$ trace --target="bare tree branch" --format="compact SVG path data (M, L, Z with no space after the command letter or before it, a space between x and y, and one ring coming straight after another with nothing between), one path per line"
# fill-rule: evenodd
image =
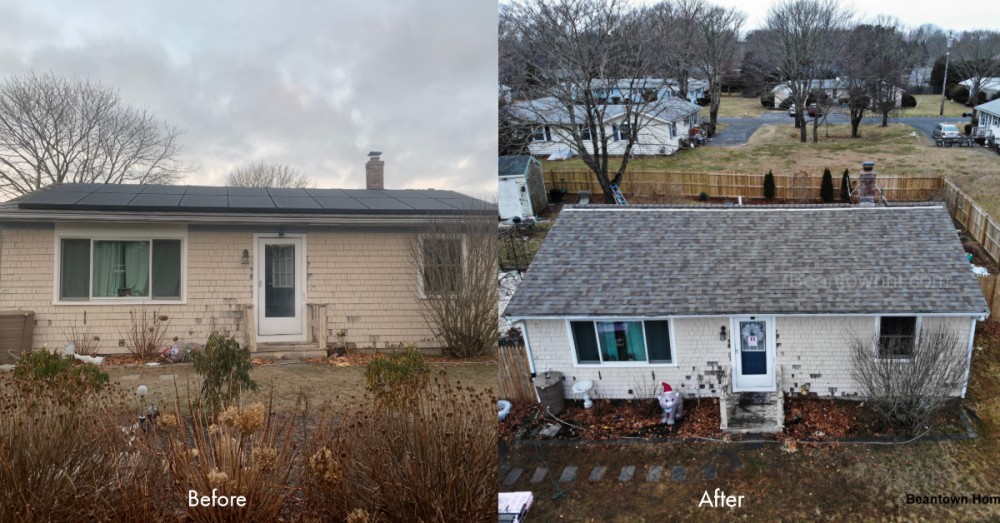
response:
M315 182L293 168L286 165L257 161L236 169L227 176L226 185L236 187L266 187L289 188L310 188L315 186Z
M54 183L72 182L87 183L174 183L188 168L179 161L181 130L157 120L148 112L126 104L112 88L84 79L32 74L24 77L13 77L0 84L0 197L15 197Z

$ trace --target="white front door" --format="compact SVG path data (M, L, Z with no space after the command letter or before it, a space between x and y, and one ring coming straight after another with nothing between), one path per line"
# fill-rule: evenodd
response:
M731 335L733 370L733 391L774 391L776 386L775 377L775 330L773 317L765 316L742 316L733 318Z
M258 237L255 260L255 275L258 334L262 336L300 336L304 334L304 309L303 241L302 237Z

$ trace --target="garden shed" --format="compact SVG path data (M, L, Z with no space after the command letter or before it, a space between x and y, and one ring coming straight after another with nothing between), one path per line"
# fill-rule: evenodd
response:
M498 161L499 189L499 215L501 220L508 220L515 217L528 218L536 215L547 208L547 195L543 178L542 164L538 160L529 155L517 155L513 156L499 156Z

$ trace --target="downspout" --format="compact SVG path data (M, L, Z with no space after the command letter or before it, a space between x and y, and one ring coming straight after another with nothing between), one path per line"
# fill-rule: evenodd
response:
M530 372L532 377L536 377L536 371L532 351L530 347L529 339L525 321L522 320L518 322L521 330L528 359Z
M971 365L974 342L974 337L977 318L973 317L970 321L970 329L966 367L963 380L963 387L961 397L964 399L966 395Z

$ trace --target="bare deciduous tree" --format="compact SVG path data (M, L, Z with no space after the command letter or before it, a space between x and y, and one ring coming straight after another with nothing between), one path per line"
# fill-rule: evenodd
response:
M290 166L262 161L257 161L238 168L227 175L226 186L237 187L309 188L316 186L310 179Z
M501 13L500 50L502 79L515 90L532 99L530 103L516 104L514 113L522 125L536 125L547 127L569 138L571 148L596 175L607 201L614 201L610 184L620 184L641 130L662 111L655 96L649 97L661 85L649 79L655 73L658 56L651 19L616 0L523 0L505 8ZM627 93L628 103L612 99L611 92ZM620 134L606 122L612 118L619 122Z
M843 32L849 25L852 15L833 0L786 0L770 8L764 25L771 38L767 49L772 55L772 61L784 82L788 84L797 112L797 124L804 121L803 112L815 81L828 76L843 46ZM800 129L800 142L807 143L807 134L804 124ZM818 120L814 118L813 140L818 142Z
M851 115L852 137L857 138L859 125L865 108L882 115L882 127L888 126L888 117L900 108L899 94L905 89L907 75L914 65L917 57L913 52L912 46L908 45L899 29L899 21L890 17L880 16L870 23L857 25L852 31L846 45L846 51L839 61L841 69L846 75L847 87L851 98L849 105Z
M125 104L114 89L85 79L31 74L23 77L12 77L0 84L0 196L15 197L54 183L173 183L188 169L179 161L181 129L157 120L150 112Z
M496 282L498 271L498 236L496 228L496 206L484 202L481 209L471 209L460 215L432 219L423 229L409 237L406 246L408 256L417 273L419 283L417 293L425 321L435 336L445 344L445 353L455 357L475 357L495 352L498 340L498 324Z
M712 127L716 126L721 96L721 87L724 75L734 68L739 52L741 27L746 18L745 14L735 9L716 6L706 6L699 16L695 25L696 45L694 51L698 66L708 81L708 96L710 100L709 114Z
M960 336L953 331L942 327L920 329L918 340L870 337L856 337L851 343L852 374L869 406L894 426L914 430L929 422L948 400L960 394L967 363L967 351Z
M974 107L979 104L978 95L987 80L1000 75L1000 32L983 30L976 30L962 33L955 43L952 66L957 74L964 80L970 80L969 93L969 104Z

